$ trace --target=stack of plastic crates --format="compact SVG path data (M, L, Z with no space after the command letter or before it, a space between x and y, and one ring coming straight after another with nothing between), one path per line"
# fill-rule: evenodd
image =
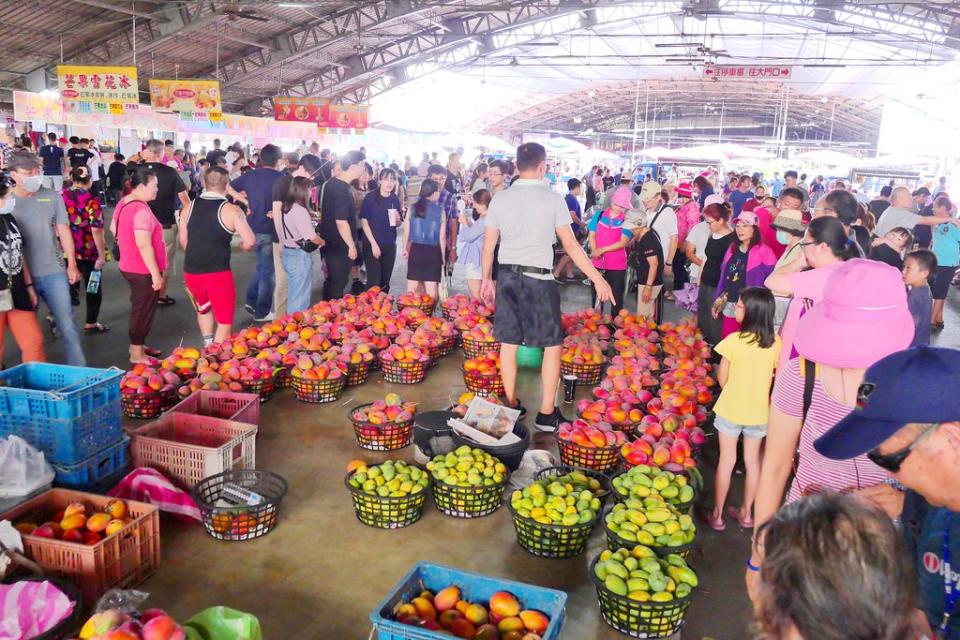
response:
M122 478L127 468L127 442L121 430L121 408L119 382L123 372L118 369L101 369L42 363L24 363L0 373L0 437L15 433L43 452L56 471L55 484L69 488L95 492L105 491Z

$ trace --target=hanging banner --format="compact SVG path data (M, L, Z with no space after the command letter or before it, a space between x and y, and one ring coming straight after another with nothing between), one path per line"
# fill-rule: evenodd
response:
M330 104L329 99L313 98L302 98L278 96L273 98L274 110L274 119L278 121L311 122L319 126L326 126Z
M57 96L15 90L13 93L14 119L21 122L38 121L49 123L59 124L64 122L64 114L61 102Z
M220 122L223 117L222 110L220 84L218 80L164 79L149 79L149 86L151 105L155 110L178 112L181 120L192 121L205 121Z
M14 116L17 121L38 121L54 124L63 124L83 126L97 126L107 128L126 128L146 130L178 131L178 122L176 114L154 112L149 105L128 104L121 114L100 114L89 112L67 110L58 96L41 93L13 91Z
M712 65L705 67L704 72L705 76L709 78L720 79L790 79L792 76L792 67L788 66L779 66L721 65Z
M137 105L139 101L137 68L133 66L116 67L94 66L57 65L57 72L60 96L65 111L80 113L113 114L122 114L129 105Z
M329 115L326 126L329 128L352 129L365 129L368 125L368 105L330 105L329 110Z

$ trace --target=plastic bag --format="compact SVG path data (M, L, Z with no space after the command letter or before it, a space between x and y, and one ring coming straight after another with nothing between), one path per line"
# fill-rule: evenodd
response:
M183 624L188 640L262 640L262 634L258 618L254 615L222 606L209 608L196 614Z
M129 614L136 614L149 597L149 593L137 590L110 589L100 597L95 606L94 613L97 613L113 609Z
M535 479L538 472L546 468L560 464L550 451L542 450L528 449L524 454L517 470L512 473L507 484L514 489L522 489L532 483ZM506 500L509 495L510 491L505 491L504 496Z
M52 467L45 459L44 454L16 435L11 435L4 439L0 439L0 497L14 497L25 496L42 487L53 482L55 473Z
M42 580L30 581L25 580L9 585L0 585L0 612L4 613L0 621L0 639L34 638L52 630L71 615L77 605L52 582Z

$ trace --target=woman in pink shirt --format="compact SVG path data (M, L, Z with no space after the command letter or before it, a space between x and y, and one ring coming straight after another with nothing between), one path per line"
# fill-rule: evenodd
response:
M142 166L137 166L129 173L130 193L118 203L111 222L111 231L116 239L120 254L119 267L121 274L128 282L131 291L130 302L131 306L129 323L130 349L130 363L148 362L150 356L157 356L161 352L145 347L145 340L151 328L159 294L164 284L164 273L167 267L167 258L163 238L163 229L147 204L157 197L158 184L156 173Z
M824 287L833 270L847 260L857 256L856 249L851 245L843 226L837 218L823 217L812 220L801 243L801 258L785 265L768 276L764 284L777 296L793 298L789 306L781 330L782 347L777 370L784 371L789 361L798 355L794 345L799 320L811 306L822 299Z
M602 272L614 291L614 300L611 306L611 315L616 316L622 307L626 281L627 255L626 246L633 237L633 232L625 226L625 213L631 206L631 191L625 187L620 187L613 193L608 210L596 212L588 225L588 244L593 265ZM591 306L596 303L596 292L593 288Z

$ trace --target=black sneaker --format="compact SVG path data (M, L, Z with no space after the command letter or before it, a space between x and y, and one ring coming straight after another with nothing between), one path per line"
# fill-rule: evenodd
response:
M519 415L518 420L522 420L526 417L527 413L527 409L521 404L519 400L518 400L516 405L511 408L520 412Z
M534 425L538 430L546 432L552 432L556 431L561 423L565 422L569 422L569 420L563 416L558 408L555 408L551 414L545 414L538 412Z

